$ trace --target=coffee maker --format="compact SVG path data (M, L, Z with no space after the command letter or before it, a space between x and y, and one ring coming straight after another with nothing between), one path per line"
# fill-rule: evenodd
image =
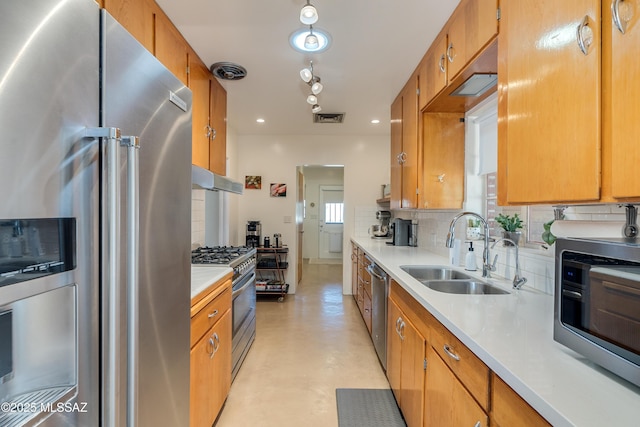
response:
M261 225L260 221L248 221L246 228L246 246L251 247L256 247L256 248L260 246L261 234Z
M391 228L392 240L388 244L399 246L407 246L410 244L411 228L412 221L397 218L392 221Z

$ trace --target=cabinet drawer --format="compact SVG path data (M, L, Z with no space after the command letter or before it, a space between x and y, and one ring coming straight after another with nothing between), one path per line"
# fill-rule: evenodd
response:
M204 334L231 308L232 300L232 292L230 286L226 286L223 291L213 298L200 310L191 318L191 347L193 347Z
M431 335L431 345L460 381L469 391L486 412L489 406L489 368L450 332L441 324L437 324L432 328Z
M500 427L501 426L538 427L549 426L551 425L500 378L492 372L492 398L491 421L492 425Z

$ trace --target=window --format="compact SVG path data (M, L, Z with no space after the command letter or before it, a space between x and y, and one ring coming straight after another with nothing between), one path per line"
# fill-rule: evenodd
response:
M325 224L343 224L343 213L344 203L340 202L341 203L325 203Z

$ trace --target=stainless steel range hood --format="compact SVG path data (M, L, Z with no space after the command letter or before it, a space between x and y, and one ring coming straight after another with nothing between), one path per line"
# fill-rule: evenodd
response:
M243 185L223 176L215 174L208 170L192 164L192 188L199 188L216 191L225 191L239 194L243 194Z

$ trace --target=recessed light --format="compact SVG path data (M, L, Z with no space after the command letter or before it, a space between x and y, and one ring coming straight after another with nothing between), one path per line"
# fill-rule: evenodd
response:
M374 124L379 124L380 122L380 120L376 119L371 120L371 123Z
M318 53L324 51L330 46L331 38L327 32L321 29L314 27L312 31L316 37L318 42L317 46L312 48L305 47L305 40L308 35L310 35L311 30L308 28L303 28L292 33L289 39L290 45L295 49L302 52Z
M258 123L264 123L265 121L265 119L261 118L259 118L255 121Z

